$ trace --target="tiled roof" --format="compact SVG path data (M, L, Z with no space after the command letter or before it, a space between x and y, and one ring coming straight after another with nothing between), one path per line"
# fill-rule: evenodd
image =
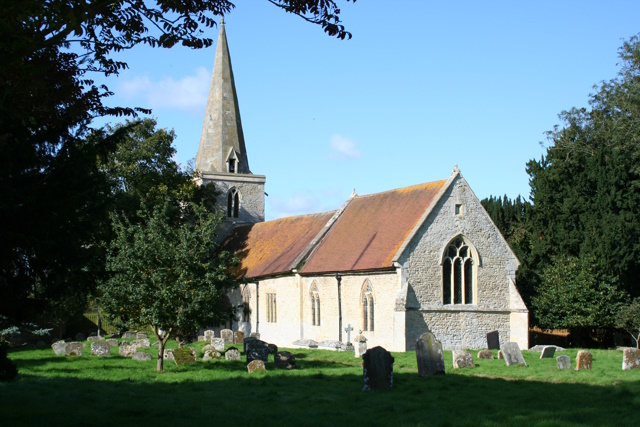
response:
M317 247L311 254L301 271L304 274L330 272L337 272L380 269L392 267L394 256L430 205L435 201L436 197L447 181L443 180L400 189L358 197L350 201L346 208Z
M293 263L333 216L335 211L285 218L235 228L231 235L225 240L222 249L235 253L239 259L238 276L250 279L275 275L290 272L293 267Z

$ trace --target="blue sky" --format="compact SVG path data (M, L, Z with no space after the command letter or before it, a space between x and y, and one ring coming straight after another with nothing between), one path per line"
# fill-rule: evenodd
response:
M640 32L640 1L495 1L359 0L354 4L340 1L343 22L354 38L345 42L326 36L321 29L274 7L265 0L237 1L237 6L225 19L226 27L251 172L266 175L266 219L336 209L354 190L361 195L447 178L456 163L479 199L493 195L530 195L525 163L544 154L545 133L559 123L557 114L572 107L585 107L594 85L617 74L617 52L623 41ZM176 130L177 160L183 164L196 156L216 46L196 51L178 46L167 50L140 47L120 55L131 67L118 76L100 80L116 93L108 103L151 108L160 127ZM220 29L209 29L215 41Z

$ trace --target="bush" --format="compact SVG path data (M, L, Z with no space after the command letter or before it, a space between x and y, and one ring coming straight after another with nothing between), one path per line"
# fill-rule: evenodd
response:
M8 358L7 353L8 344L0 341L0 381L7 382L12 381L17 376L18 370L16 364Z

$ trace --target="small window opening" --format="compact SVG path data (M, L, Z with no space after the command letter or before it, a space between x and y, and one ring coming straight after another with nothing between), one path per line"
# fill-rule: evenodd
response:
M234 158L229 158L228 163L228 169L229 173L236 173L236 159Z
M462 211L462 205L460 204L456 204L455 207L455 215L461 215Z

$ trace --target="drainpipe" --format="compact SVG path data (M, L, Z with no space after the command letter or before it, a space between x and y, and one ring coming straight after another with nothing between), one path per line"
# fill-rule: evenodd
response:
M342 320L341 299L341 282L342 278L338 272L335 276L337 281L338 296L338 300L339 322L339 342L342 342Z

